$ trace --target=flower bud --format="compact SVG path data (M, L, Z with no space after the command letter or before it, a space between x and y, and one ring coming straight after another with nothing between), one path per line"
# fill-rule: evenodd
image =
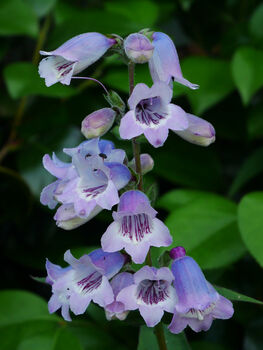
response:
M154 165L154 161L150 155L148 154L141 154L140 157L142 173L143 175L147 173L153 169ZM135 158L133 158L129 164L130 168L131 167L135 172L136 170Z
M124 49L127 56L130 60L136 63L144 63L148 62L151 57L152 57L154 48L150 41L147 37L142 34L136 33L132 33L134 34L131 34L125 39L124 44Z
M188 120L188 124L189 124L187 129L180 131L175 131L176 134L187 141L194 144L201 146L208 146L215 141L215 130L211 123L210 123L203 119L195 116L191 114L186 114Z
M85 118L82 122L81 132L87 139L92 138L99 137L105 134L112 126L116 116L116 112L110 108L103 108L92 113L85 117Z

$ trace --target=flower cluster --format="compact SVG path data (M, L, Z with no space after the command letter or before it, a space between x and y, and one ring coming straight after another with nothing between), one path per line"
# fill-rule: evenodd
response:
M150 144L156 147L162 146L167 138L170 129L183 139L201 146L207 146L215 141L215 130L209 122L186 112L180 107L172 103L174 80L192 89L199 88L183 77L176 49L172 41L165 33L144 31L129 35L125 40L117 36L107 37L99 33L88 33L72 38L54 51L41 53L48 56L40 62L39 72L49 86L57 82L68 85L73 77L104 55L106 51L112 49L125 57L131 68L135 63L142 64L148 62L153 83L151 87L141 83L136 85L128 100L128 112L125 104L115 91L108 92L105 97L110 106L91 113L83 121L81 127L82 134L88 139L74 148L64 148L64 153L71 158L70 162L63 162L53 153L52 159L47 153L43 158L44 168L57 179L44 188L41 194L41 203L52 209L59 205L54 217L58 226L66 230L71 230L87 222L104 209L111 210L113 206L118 205L113 214L113 221L101 237L101 248L79 258L74 258L68 249L63 259L70 265L63 268L48 261L46 262L47 275L46 282L52 286L52 296L48 305L51 314L60 309L65 320L71 321L70 311L77 315L85 313L91 301L104 308L108 320L115 319L124 320L131 310L138 310L148 327L153 327L160 322L165 312L171 314L171 322L168 328L173 333L179 333L188 325L195 331L208 330L214 319L229 319L233 313L232 303L219 294L207 280L197 263L191 257L186 256L184 248L177 247L170 250L171 268L164 266L152 267L150 253L150 247L169 247L172 242L172 237L166 225L156 217L157 213L149 199L143 191L141 177L153 168L154 162L150 155L134 152L134 157L130 162L124 151L116 148L112 142L100 139L117 122L121 139L133 139L136 148L136 137L143 134ZM131 263L146 264L136 272Z

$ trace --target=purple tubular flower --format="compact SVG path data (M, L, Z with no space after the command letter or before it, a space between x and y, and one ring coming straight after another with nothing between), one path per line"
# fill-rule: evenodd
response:
M124 193L120 198L117 212L113 212L114 221L108 228L101 239L102 249L108 252L115 252L124 248L135 263L143 263L149 250L150 246L154 246L158 247L163 246L169 246L172 242L172 238L167 227L158 219L155 217L157 213L151 206L149 200L145 194L137 190L133 190Z
M117 297L121 290L133 284L133 275L127 272L123 272L118 274L112 279L110 283L114 294L114 300L111 304L107 305L106 304L105 311L107 320L117 319L122 320L126 318L129 311L125 309L125 305L121 302L120 301L116 301L116 297Z
M140 159L141 165L142 175L144 175L153 169L154 165L154 161L152 157L148 154L142 154L140 155ZM130 168L131 167L135 172L136 170L135 158L133 158L129 164Z
M172 333L179 334L188 325L196 332L203 331L201 330L207 331L211 326L213 319L228 319L232 317L234 311L232 303L227 299L220 295L206 279L197 263L191 257L183 255L182 247L177 247L181 250L172 254L179 257L174 260L171 267L174 277L174 285L178 299L178 302L175 306L173 319L168 328Z
M194 144L201 146L208 146L215 141L215 130L211 123L210 123L203 119L188 113L186 115L188 120L188 124L189 124L187 129L180 131L175 131L176 134L187 141Z
M99 249L90 254L83 256L79 259L74 258L68 250L65 254L63 259L71 265L64 269L57 265L47 262L48 279L51 281L53 294L50 299L48 304L49 312L52 313L61 308L62 315L65 320L72 321L68 310L70 309L77 315L84 313L91 300L103 307L113 302L114 298L112 289L108 280L122 268L125 258L119 253L110 254L104 253ZM110 264L110 268L105 267Z
M125 310L134 310L138 309L141 315L145 321L148 327L153 327L159 323L165 311L173 313L175 304L177 300L175 290L171 284L174 278L172 273L168 268L164 267L157 269L153 267L145 266L134 274L134 283L120 291L116 299L118 302L122 302L125 306Z
M172 129L173 131L184 130L188 127L188 123L186 113L178 106L170 103L172 96L172 91L168 85L163 82L157 82L150 88L146 85L141 83L136 85L128 101L131 110L125 114L121 121L119 130L121 138L128 139L144 134L148 141L155 147L159 147L163 145L168 136L169 129Z
M77 35L66 42L57 49L49 52L44 51L40 51L40 55L47 55L48 57L42 60L39 65L39 71L40 77L45 78L46 86L50 86L60 81L61 83L69 86L72 76L77 74L95 62L104 55L104 54L110 47L116 43L115 39L111 39L99 33L93 32Z
M92 113L85 117L82 123L81 131L84 136L89 139L89 138L93 138L103 136L112 126L114 122L116 116L116 112L113 109L109 108L103 108Z
M125 39L124 44L124 49L127 56L130 60L136 63L140 63L140 64L148 62L150 58L151 58L153 54L154 48L150 41L145 35L138 33L135 33L131 34Z
M49 185L43 189L40 200L42 204L47 205L51 208L55 208L59 201L62 205L55 214L55 219L59 227L69 230L79 226L88 221L96 215L104 208L110 208L119 201L118 190L124 187L129 181L131 176L127 167L122 164L125 157L125 152L120 149L115 149L112 142L96 138L82 143L77 148L64 149L64 152L72 157L72 163L66 163L59 161L54 154L52 159L47 155L44 156L43 161L44 166L50 173L58 178L55 182Z
M183 77L178 56L175 46L173 42L168 35L161 32L155 32L152 37L153 39L152 43L154 47L154 52L152 57L149 61L149 66L151 75L154 82L158 81L162 81L168 84L170 83L172 78L177 82L187 86L192 89L196 89L200 86L193 84Z

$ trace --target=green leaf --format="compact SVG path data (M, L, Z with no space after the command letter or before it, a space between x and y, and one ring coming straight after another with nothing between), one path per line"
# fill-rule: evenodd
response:
M174 239L173 241L175 245L184 246L188 254L192 256L200 264L202 268L217 268L225 266L239 259L244 254L245 250L244 246L239 235L236 223L236 204L222 197L214 195L199 198L182 207L175 210L169 215L165 222L169 229Z
M62 98L69 97L75 94L76 92L73 87L68 87L61 85L63 84L58 83L50 87L45 87L44 79L39 76L37 71L37 67L31 63L27 62L18 62L8 65L4 70L4 77L7 87L9 93L11 97L15 99L25 96L32 95L36 95L52 97L57 97Z
M232 72L236 87L239 91L244 105L247 105L254 94L263 84L263 68L262 64L263 56L263 51L257 50L253 48L249 47L242 47L237 50L233 57L232 62Z
M228 289L223 287L215 286L214 286L218 293L230 300L235 301L239 301L246 302L263 305L263 302L262 302L258 300L244 295L234 291Z
M149 328L145 326L141 326L140 329L139 338L139 342L137 350L159 350L159 348L156 337L154 333L154 329L153 328ZM179 334L176 335L169 332L166 326L163 327L164 333L167 346L167 350L176 350L174 349L183 350L190 350L190 347L188 343L184 333L183 332Z
M69 330L65 328L60 328L62 329L59 329L56 335L55 342L53 346L52 350L84 350L78 338Z
M234 196L246 183L250 181L256 176L263 172L263 148L259 148L261 149L258 149L254 152L245 160L240 169L230 188L229 192L229 196Z
M0 7L0 35L28 35L32 37L36 37L38 32L38 25L37 18L34 12L30 6L25 2L21 0L1 0Z
M262 27L263 19L263 4L261 3L254 11L250 19L249 23L249 27L251 34L255 36L257 38L263 38L263 25Z
M196 189L205 190L216 190L220 189L222 177L220 171L220 164L219 162L213 146L209 148L198 147L195 145L190 144L180 139L171 132L165 146L155 151L154 162L159 165L154 167L153 172L164 179L169 181L174 184L178 185L178 184ZM173 152L176 148L177 152Z
M191 104L194 114L200 114L219 102L234 90L234 84L231 75L230 65L229 62L222 60L205 57L190 57L182 60L182 69L184 77L192 82L200 85L199 90L193 90L176 84L174 90L176 96L181 93L186 94Z
M46 1L40 0L24 0L33 10L38 17L41 17L49 13L55 5L57 0L44 0Z
M243 197L239 205L238 210L238 222L241 234L244 241L249 251L259 264L263 267L263 215L262 217L263 209L263 192L255 192L247 194Z
M123 7L123 2L119 0L120 1L116 1L106 2L105 5L106 9L110 14L114 14L124 16L129 20L133 22L136 17L136 23L142 27L140 28L148 27L152 27L155 23L158 17L159 9L157 3L147 0L135 0L131 2L127 2Z
M165 209L170 212L197 199L202 198L206 198L206 197L210 198L214 196L214 194L210 192L206 192L197 190L181 189L177 189L168 192L161 197L157 202L157 206L161 208Z
M23 323L24 322L38 320L45 320L56 321L60 319L55 315L50 315L48 311L46 301L38 296L28 292L19 290L6 290L0 292L0 307L1 311L0 316L0 327Z

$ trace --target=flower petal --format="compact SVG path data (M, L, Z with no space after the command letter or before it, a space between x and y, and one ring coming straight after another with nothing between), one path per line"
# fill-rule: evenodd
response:
M164 312L162 308L158 307L153 307L140 305L139 307L139 311L145 322L148 327L153 327L160 322L160 321L163 316Z
M144 134L147 139L155 148L160 147L163 145L166 140L168 136L168 127L165 125L164 125L157 128L149 128L145 129Z
M167 127L168 127L173 130L183 130L187 129L188 125L188 121L187 116L185 112L182 108L178 106L173 104L169 104L170 117L167 121Z
M136 137L142 134L143 132L143 128L135 122L135 112L132 110L131 110L124 115L121 120L119 129L120 137L123 139L130 139L134 137Z
M122 238L119 233L120 228L120 224L119 223L114 221L114 222L109 225L106 231L103 235L101 239L101 245L103 250L107 252L114 252L119 251L124 247L124 243Z
M159 247L164 246L164 247L169 246L171 245L172 241L173 240L168 228L162 221L156 218L154 218L152 222L152 233L150 237L150 242L151 246Z

